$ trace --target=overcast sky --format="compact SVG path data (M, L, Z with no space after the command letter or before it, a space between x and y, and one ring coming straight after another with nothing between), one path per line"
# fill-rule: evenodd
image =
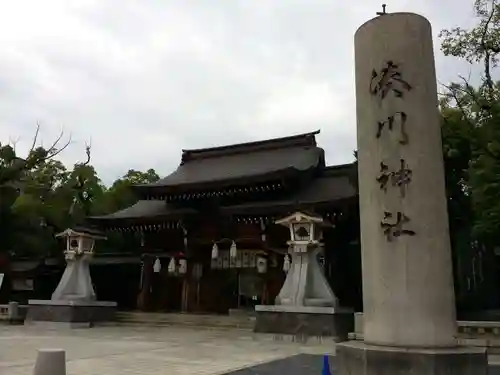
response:
M41 125L41 139L46 146L63 128L67 136L72 135L73 144L62 156L64 163L71 164L84 157L85 140L92 140L92 162L104 182L109 183L131 168L140 169L154 168L163 176L177 168L182 148L200 148L283 136L320 129L319 143L326 150L327 162L331 164L350 162L355 145L355 112L353 58L353 37L355 30L381 8L380 1L295 0L20 0L0 2L0 142L14 141L20 153L27 150L38 121ZM455 79L458 73L468 74L467 65L441 55L437 35L440 29L459 25L467 26L473 23L472 0L392 0L387 11L410 11L425 15L433 23L439 80L445 82Z

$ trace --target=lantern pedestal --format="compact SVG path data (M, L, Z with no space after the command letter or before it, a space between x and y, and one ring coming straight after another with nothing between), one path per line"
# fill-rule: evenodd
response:
M89 262L92 257L92 253L77 254L73 252L67 252L66 257L67 264L65 270L57 287L52 296L51 300L91 301L95 301L95 294L91 279L89 267Z
M276 305L299 306L338 307L338 300L325 277L318 261L317 257L322 248L321 244L297 244L292 244L291 259L291 265L279 294L276 298Z
M117 303L112 301L68 300L28 300L28 311L26 319L26 323L33 325L40 325L46 327L90 328L99 323L113 321L115 320Z
M308 338L327 337L336 342L345 341L354 324L353 310L349 309L329 307L311 306L262 305L255 306L256 318L254 332L259 333L270 333L278 336L283 335L291 335L298 341L307 341Z
M60 281L50 300L29 300L26 321L30 323L57 325L61 325L78 328L87 327L92 327L95 323L115 320L117 302L105 301L96 301L95 293L92 284L89 267L89 262L93 255L94 240L104 238L96 234L86 231L68 229L57 236L67 238L67 248L65 252L65 256L67 263L66 268Z

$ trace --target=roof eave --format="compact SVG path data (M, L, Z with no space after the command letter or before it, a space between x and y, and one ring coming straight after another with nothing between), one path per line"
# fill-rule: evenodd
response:
M293 167L289 167L281 170L253 176L244 176L228 179L213 181L202 181L194 183L179 184L173 185L136 185L132 187L136 193L142 196L157 196L177 194L181 194L189 192L195 193L210 190L220 190L231 187L263 183L272 183L272 181L282 181L291 177L316 169L316 164L310 168L303 170L298 169Z

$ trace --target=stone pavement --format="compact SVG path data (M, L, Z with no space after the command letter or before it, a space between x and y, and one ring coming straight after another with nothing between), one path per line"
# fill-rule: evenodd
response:
M228 373L227 375L287 375L322 374L323 360L323 356L319 355L299 354L288 358L276 360L266 363ZM332 375L336 375L336 358L333 356L329 356L329 363ZM490 364L489 372L488 375L500 375L500 366L495 366Z
M0 375L31 375L38 348L62 348L66 350L68 375L141 375L222 374L247 367L300 354L334 354L334 342L315 343L304 345L287 341L277 342L267 335L255 335L250 332L234 330L208 330L189 328L167 327L97 327L90 329L67 329L51 330L27 326L0 326Z

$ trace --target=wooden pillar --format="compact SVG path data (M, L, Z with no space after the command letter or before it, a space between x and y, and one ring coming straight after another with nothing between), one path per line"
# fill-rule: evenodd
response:
M182 279L182 284L181 303L181 310L182 312L186 312L188 311L189 303L189 279L185 275Z
M137 308L142 311L147 310L149 304L151 288L152 284L153 272L153 258L148 256L143 256L143 266L141 278L139 288L139 292L137 300Z

